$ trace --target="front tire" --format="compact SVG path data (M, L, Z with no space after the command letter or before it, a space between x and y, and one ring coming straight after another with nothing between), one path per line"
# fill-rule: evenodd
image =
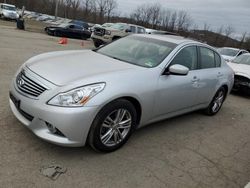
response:
M99 112L93 122L89 133L88 140L89 145L95 150L103 152L111 152L116 150L123 146L127 141L131 135L135 127L136 123L136 111L132 103L124 99L119 99L108 104Z
M221 108L226 97L226 89L223 87L221 87L216 93L208 107L204 110L205 114L212 116L213 115L217 114Z
M101 44L99 41L94 40L93 43L94 41L94 46L97 48L102 45Z

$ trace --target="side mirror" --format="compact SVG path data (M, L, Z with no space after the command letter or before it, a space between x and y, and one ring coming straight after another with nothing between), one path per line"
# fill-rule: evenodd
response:
M190 69L184 66L179 64L175 64L175 65L170 66L168 70L168 74L176 75L180 75L184 76L188 74L189 70Z

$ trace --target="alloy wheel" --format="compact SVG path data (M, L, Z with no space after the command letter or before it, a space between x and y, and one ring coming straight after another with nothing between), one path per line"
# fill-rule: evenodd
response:
M223 90L220 90L217 94L215 98L214 99L213 103L212 110L214 113L218 111L219 111L219 110L221 107L223 103L225 95Z
M128 134L131 128L132 122L132 118L130 113L128 110L120 108L112 112L106 117L101 126L100 133L100 139L102 143L103 144L108 147L116 146L124 140Z

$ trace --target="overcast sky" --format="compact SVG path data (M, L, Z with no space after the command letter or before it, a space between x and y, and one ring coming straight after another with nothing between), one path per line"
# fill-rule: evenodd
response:
M122 15L131 13L137 6L146 3L159 3L164 8L179 10L184 10L188 12L194 21L194 22L202 28L205 22L210 25L211 29L216 30L222 25L226 26L231 25L234 29L237 34L240 35L245 32L249 32L247 33L250 34L250 0L117 0L118 4L118 8Z

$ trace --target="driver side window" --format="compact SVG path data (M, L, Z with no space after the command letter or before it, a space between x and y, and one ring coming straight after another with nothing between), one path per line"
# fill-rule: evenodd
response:
M171 64L172 65L177 64L182 65L188 68L190 69L188 70L196 70L197 68L197 50L196 46L188 46L190 47L186 47L179 52L172 61Z

